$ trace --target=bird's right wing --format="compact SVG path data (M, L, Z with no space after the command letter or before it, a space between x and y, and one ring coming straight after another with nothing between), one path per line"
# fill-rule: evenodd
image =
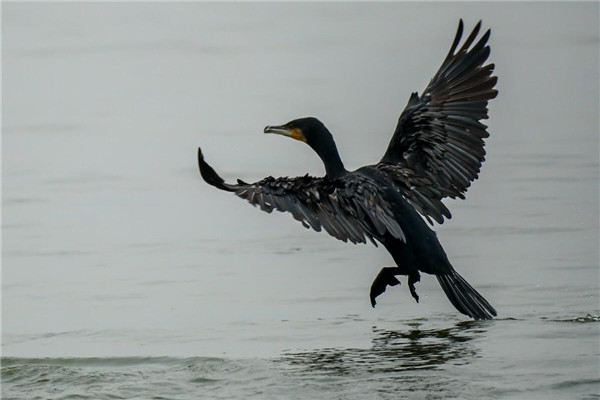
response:
M335 180L307 176L292 178L278 178L268 177L256 183L248 183L238 180L237 184L228 184L206 163L199 148L198 159L201 174L206 182L220 189L232 192L269 214L274 210L290 213L307 228L312 228L317 231L325 230L332 236L345 242L366 243L366 237L377 245L374 239L383 235L387 232L396 238L405 241L404 233L394 217L389 205L382 197L378 188L367 179L360 176L352 175L343 179Z
M489 29L474 46L473 44L479 32L481 22L477 24L462 46L457 50L463 31L463 24L461 19L454 41L448 54L438 71L422 94L413 93L399 120L387 150L378 167L386 170L407 199L427 218L431 217L441 224L444 216L450 218L450 211L440 202L444 197L462 198L473 180L477 179L485 154L483 140L489 136L486 126L479 121L488 118L487 103L498 94L494 87L498 79L492 76L494 64L484 65L491 51L487 44L490 34Z

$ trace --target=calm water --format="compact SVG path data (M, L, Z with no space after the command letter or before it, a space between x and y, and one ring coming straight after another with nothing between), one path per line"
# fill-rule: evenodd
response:
M600 399L598 99L598 4L411 4L79 4L3 4L2 257L2 397L8 399L187 399L210 398L301 399L432 398ZM302 228L287 215L267 215L201 182L196 166L195 151L200 144L209 162L228 179L257 180L267 175L322 174L321 163L308 147L279 137L261 135L263 126L310 114L319 117L332 129L346 166L353 168L379 160L411 91L422 90L445 56L461 16L469 28L481 17L492 30L492 60L496 63L500 95L490 106L488 161L465 201L448 201L454 217L436 230L455 267L499 310L498 320L470 322L454 310L433 278L425 275L417 288L422 300L415 305L404 283L382 295L375 310L369 306L368 289L375 274L393 261L382 248L348 245Z

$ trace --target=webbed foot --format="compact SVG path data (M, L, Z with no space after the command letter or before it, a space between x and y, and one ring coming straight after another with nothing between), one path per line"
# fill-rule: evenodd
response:
M376 304L375 298L386 291L386 286L395 286L400 284L400 281L394 276L400 274L400 268L396 267L384 267L379 273L376 277L371 286L370 293L370 300L373 308Z
M419 300L419 297L417 293L416 294L416 289L414 285L415 283L420 281L420 274L416 273L418 274L409 275L408 280L408 284L410 291L411 294L418 304Z

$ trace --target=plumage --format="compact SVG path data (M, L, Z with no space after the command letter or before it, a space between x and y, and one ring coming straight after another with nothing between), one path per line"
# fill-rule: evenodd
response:
M389 232L395 239L404 240L404 235L389 206L385 201L380 189L370 180L360 175L352 175L343 180L331 180L327 177L317 178L307 176L292 178L278 178L268 177L258 182L251 184L244 183L232 184L223 183L222 189L233 192L240 197L268 212L273 209L283 212L290 212L295 219L301 222L308 228L320 231L322 226L330 235L344 241L349 240L354 243L366 243L365 237L371 239ZM272 199L267 207L264 200L265 197ZM200 154L200 163L207 165ZM359 192L362 196L355 196Z
M479 121L488 118L487 109L487 102L496 96L498 92L494 88L498 78L492 76L493 64L483 65L489 55L489 29L483 36L470 50L480 28L479 22L459 51L455 53L462 34L463 26L461 20L454 42L444 62L421 96L412 93L406 108L402 113L387 150L382 159L382 163L411 168L419 176L426 176L434 185L440 189L441 197L433 196L420 185L415 185L409 180L409 186L413 186L422 196L404 194L412 203L438 222L440 213L450 219L451 215L445 215L439 206L430 207L431 202L446 197L462 197L473 180L477 178L485 155L483 138L488 138L487 127Z
M476 42L481 26L480 21L458 50L463 31L462 19L448 54L422 94L412 93L400 117L387 149L379 163L350 172L345 169L331 134L320 121L312 117L297 119L281 126L267 126L264 131L290 137L308 144L323 161L327 175L321 177L302 176L293 178L268 177L252 184L238 180L236 184L227 184L206 162L199 148L198 157L200 171L206 182L220 189L231 192L269 213L275 210L289 213L305 227L324 232L344 242L383 244L398 266L383 269L371 286L370 298L373 307L377 296L384 292L386 287L399 284L396 275L407 275L409 289L415 300L419 301L414 284L420 280L420 271L435 275L448 298L458 311L475 319L489 319L496 315L494 308L455 271L434 232L423 220L421 215L432 225L451 218L451 212L442 201L446 197L464 199L466 191L478 176L485 157L484 139L488 137L487 126L480 121L488 118L488 101L496 97L497 78L492 75L494 64L484 65L490 54L488 29Z

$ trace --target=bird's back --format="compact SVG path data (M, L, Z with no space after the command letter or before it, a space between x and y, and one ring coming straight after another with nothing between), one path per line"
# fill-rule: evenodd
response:
M394 185L394 181L385 172L378 168L379 164L363 167L351 173L366 177L382 189L380 194L385 202L389 204L396 220L404 232L406 239L406 251L411 251L421 271L432 274L442 274L452 270L448 258L435 233L411 203L403 196L401 191ZM386 241L385 246L392 251L394 246L405 247L398 241L394 242L393 238L385 237L382 241Z

